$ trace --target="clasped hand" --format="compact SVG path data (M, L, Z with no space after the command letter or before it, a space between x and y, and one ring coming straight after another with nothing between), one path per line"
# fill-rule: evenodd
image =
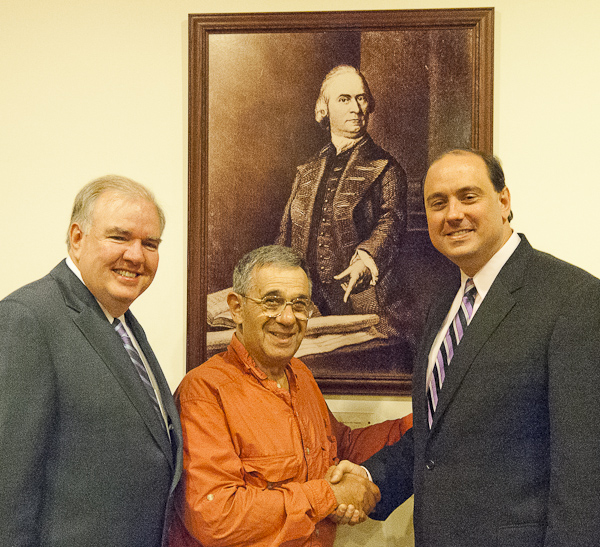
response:
M347 460L343 460L336 466L330 467L324 477L330 484L338 503L336 511L329 516L331 520L339 524L355 525L364 521L380 499L380 492L378 487L370 481L365 469Z

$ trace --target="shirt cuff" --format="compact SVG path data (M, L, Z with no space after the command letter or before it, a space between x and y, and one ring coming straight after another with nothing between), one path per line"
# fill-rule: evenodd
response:
M367 474L368 478L370 482L373 482L372 477L372 476L367 468L363 466L359 466L363 469L364 469Z
M303 484L310 503L314 511L317 522L318 521L322 520L335 511L338 505L336 498L329 482L323 479L318 480L310 480Z

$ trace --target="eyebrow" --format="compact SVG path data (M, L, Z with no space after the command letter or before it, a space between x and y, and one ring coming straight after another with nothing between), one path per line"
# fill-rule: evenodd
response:
M446 198L447 196L447 194L440 192L435 192L437 193L430 194L430 195L426 197L425 201L428 203L436 199L441 198Z
M276 289L274 289L264 294L261 298L263 298L269 296L283 296L280 290ZM297 296L292 300L295 300L301 298L310 300L310 296L303 294Z
M354 95L347 93L340 93L337 97L337 98L346 97L344 98L359 97L367 97L367 93L366 92L362 92L355 95Z
M481 187L476 185L468 185L470 186L465 186L458 189L454 194L464 194L470 192L476 191L477 192L481 192ZM441 198L445 198L449 195L446 193L440 192L436 192L431 194L424 199L428 203L435 199Z
M459 193L462 193L474 191L481 191L481 187L477 185L470 185L468 186L462 187L459 189Z
M106 230L106 235L114 235L131 236L133 232L117 227L112 227ZM150 237L141 238L145 241L152 241L158 244L162 242L162 240L160 237L156 237L148 236Z

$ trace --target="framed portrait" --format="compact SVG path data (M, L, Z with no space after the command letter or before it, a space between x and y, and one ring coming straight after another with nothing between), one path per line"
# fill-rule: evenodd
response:
M241 14L193 14L189 16L189 160L187 367L188 371L228 346L234 327L225 304L235 263L252 248L278 243L292 246L307 257L313 281L313 296L319 312L308 321L307 334L297 355L309 366L324 394L360 394L397 395L410 393L412 364L434 285L459 274L429 243L420 184L431 160L446 150L460 146L492 152L493 48L494 8ZM318 123L317 100L326 76L338 72L359 71L368 104L360 137L348 150L331 139L335 120L325 91L325 118ZM365 277L342 304L344 279L333 281L332 276L360 259ZM328 196L334 204L328 213Z

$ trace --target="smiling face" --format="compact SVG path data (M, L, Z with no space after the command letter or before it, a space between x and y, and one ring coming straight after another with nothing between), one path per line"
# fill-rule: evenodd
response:
M260 304L231 292L227 298L233 318L237 325L237 336L259 368L268 374L273 371L281 370L285 367L296 352L306 332L307 321L296 319L289 304L277 318L267 318ZM281 296L288 302L298 298L310 299L308 279L302 268L290 268L267 265L253 271L251 285L246 296L256 299L261 299L268 295Z
M510 237L512 230L508 221L510 210L510 194L506 186L501 192L496 192L489 177L486 165L480 157L472 153L465 152L458 154L447 154L432 164L427 174L424 185L424 199L430 238L435 248L460 267L467 275L472 276L479 271Z
M157 209L153 203L142 198L137 198L121 195L113 191L106 191L98 197L94 207L91 225L86 234L78 223L74 223L70 230L70 256L80 271L85 285L112 316L119 317L128 309L132 302L148 288L155 276L158 266L159 258L158 247L160 242L161 228Z
M356 138L362 136L366 130L369 117L369 105L368 96L360 76L353 72L345 72L334 77L327 88L328 104L328 113L331 133L348 138Z

